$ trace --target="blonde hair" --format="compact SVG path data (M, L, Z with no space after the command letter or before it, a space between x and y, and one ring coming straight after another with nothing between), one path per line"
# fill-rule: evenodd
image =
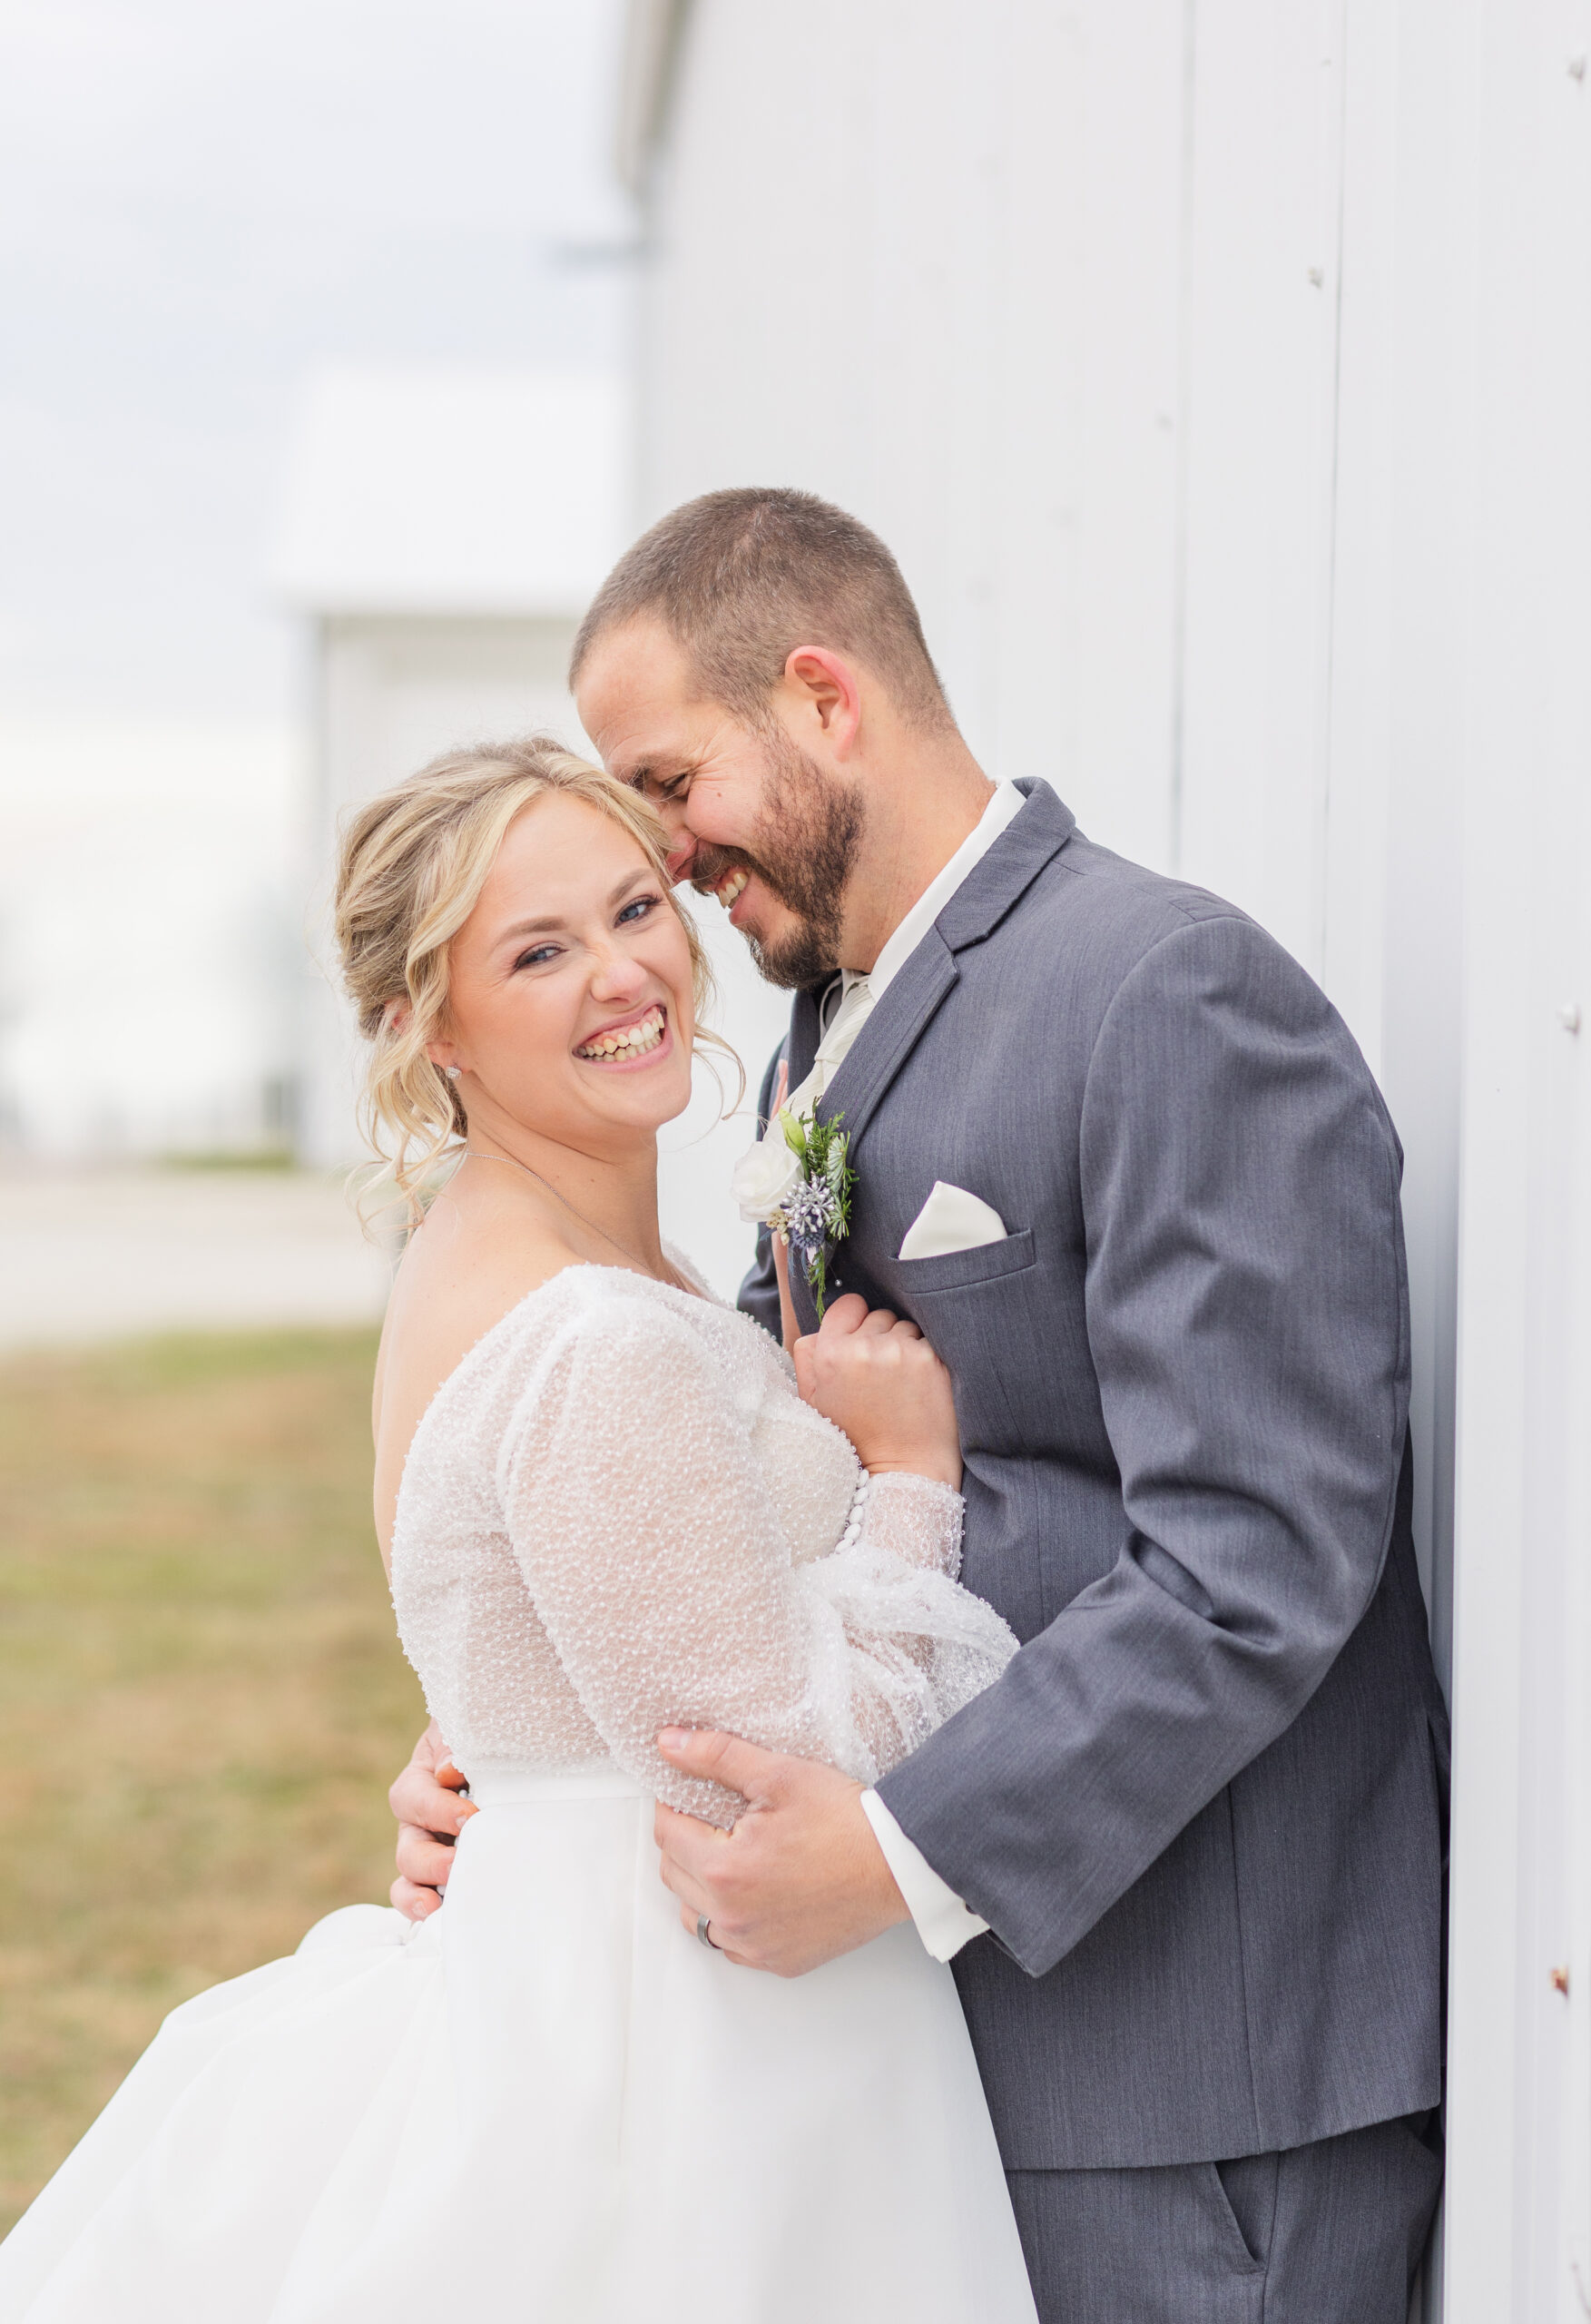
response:
M673 896L664 865L665 836L654 810L640 794L545 735L535 735L445 754L351 813L341 833L334 926L345 985L370 1049L362 1090L361 1128L381 1167L372 1184L389 1183L413 1226L423 1215L421 1192L439 1160L466 1135L466 1118L455 1087L426 1052L445 1028L451 941L473 911L509 827L525 808L553 791L582 800L620 825L643 849L684 931L691 956L699 1039L727 1050L729 1046L700 1025L713 986L699 933Z

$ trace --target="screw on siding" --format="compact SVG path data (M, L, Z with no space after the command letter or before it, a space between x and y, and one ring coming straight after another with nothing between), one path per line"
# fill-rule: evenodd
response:
M1308 280L1311 286L1318 289L1323 287L1324 278L1323 269L1318 266L1311 266L1308 271Z
M1558 1965L1552 1968L1549 1973L1549 1984L1554 1991L1566 1997L1569 1990L1569 1972L1567 1966Z
M1567 71L1571 78L1578 83L1585 84L1587 71L1587 57L1583 54L1573 58L1568 62Z
M1572 1034L1577 1034L1581 1029L1582 1012L1578 1001L1568 1001L1559 1007L1557 1013L1560 1023L1566 1030Z

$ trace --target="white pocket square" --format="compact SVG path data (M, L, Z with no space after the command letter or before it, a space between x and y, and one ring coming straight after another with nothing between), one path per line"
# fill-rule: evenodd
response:
M998 1214L984 1201L964 1189L943 1181L937 1181L926 1204L907 1232L898 1256L902 1261L947 1256L1006 1239L1007 1230Z

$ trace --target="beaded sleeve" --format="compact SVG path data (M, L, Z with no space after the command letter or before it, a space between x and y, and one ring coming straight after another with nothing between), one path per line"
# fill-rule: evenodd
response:
M729 1730L772 1750L827 1760L869 1783L997 1675L1016 1644L993 1611L954 1584L960 1535L960 1497L927 1479L893 1475L863 1481L840 1538L828 1552L795 1562L731 1378L683 1318L621 1298L592 1306L561 1332L513 1413L497 1465L498 1489L512 1551L563 1670L615 1761L671 1804L726 1825L743 1805L734 1795L681 1775L655 1749L657 1730L670 1724Z

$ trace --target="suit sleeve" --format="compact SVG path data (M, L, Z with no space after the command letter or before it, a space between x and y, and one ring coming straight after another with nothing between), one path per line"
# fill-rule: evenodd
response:
M1251 922L1225 917L1188 922L1146 953L1118 989L1100 1027L1087 1072L1080 1135L1088 1339L1123 1492L1125 1544L1115 1566L1023 1649L998 1682L879 1785L881 1797L922 1854L1031 1974L1054 1966L1222 1788L1294 1721L1370 1603L1388 1550L1408 1416L1408 1327L1396 1139L1374 1084L1347 1030L1305 972Z
M742 1281L736 1305L782 1345L782 1329L778 1287L773 1267L771 1235L765 1226L758 1230L753 1265ZM759 1088L757 1133L761 1137L771 1116L773 1092L781 1062L787 1053L788 1040L781 1043L771 1059Z

